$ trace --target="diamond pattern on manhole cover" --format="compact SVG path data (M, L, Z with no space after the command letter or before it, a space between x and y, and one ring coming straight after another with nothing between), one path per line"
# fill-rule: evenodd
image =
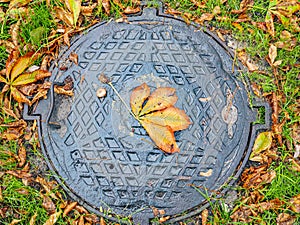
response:
M180 21L156 13L155 9L145 8L142 15L128 18L131 23L119 23L113 22L96 25L75 41L67 51L63 52L58 65L68 59L70 53L75 51L79 58L78 66L73 64L64 72L53 66L51 80L53 84L62 83L68 77L74 80L74 97L59 96L51 92L48 98L40 102L33 113L39 120L39 132L42 149L51 169L57 173L58 179L71 196L90 210L104 216L98 209L103 208L121 216L132 216L136 223L149 223L149 219L153 217L152 206L165 210L167 215L174 215L189 211L189 216L198 212L205 199L196 189L201 189L222 191L222 185L234 183L230 178L238 176L247 159L256 134L257 127L251 125L257 115L249 107L247 92L244 85L238 78L238 72L232 73L232 61L225 48L209 34L191 27ZM131 117L120 100L108 86L99 82L98 78L102 72L112 79L112 83L127 103L134 88L145 82L153 89L160 86L174 87L179 98L176 106L184 110L193 122L188 129L174 133L181 152L171 155L165 154L156 148L141 125ZM107 89L107 98L98 99L95 91L101 87ZM236 111L236 119L232 122L223 116L234 107ZM60 123L59 127L50 126L50 122ZM170 221L174 221L184 218L180 216Z

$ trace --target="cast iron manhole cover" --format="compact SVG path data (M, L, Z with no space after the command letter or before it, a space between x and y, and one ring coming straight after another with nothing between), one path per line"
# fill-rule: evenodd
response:
M128 23L109 22L98 24L77 39L68 50L62 53L61 60L57 63L58 67L64 66L68 60L70 53L75 52L79 58L79 65L67 64L68 70L61 70L53 65L50 81L54 84L62 84L66 78L74 80L74 97L69 97L55 94L52 87L48 99L41 101L32 113L32 118L39 117L39 132L42 149L51 169L55 171L59 180L71 196L90 210L101 215L100 208L125 217L132 216L135 224L139 223L144 224L149 223L149 219L154 217L151 206L165 210L167 215L176 215L184 212L188 215L196 214L205 199L196 189L222 191L222 186L233 182L237 178L246 162L258 128L251 124L256 118L256 111L250 110L246 88L239 78L238 67L232 72L233 63L230 56L224 47L208 33L187 25L181 21L157 12L155 9L145 8L142 14L128 18ZM98 79L101 72L111 78L114 86L129 105L129 96L134 88L145 82L153 89L159 86L174 87L179 98L176 106L184 110L193 122L188 129L175 133L180 153L169 155L157 149L143 128L131 116L115 93L108 85L100 83ZM108 93L106 98L98 98L95 93L100 86L106 88ZM184 217L178 216L173 222Z

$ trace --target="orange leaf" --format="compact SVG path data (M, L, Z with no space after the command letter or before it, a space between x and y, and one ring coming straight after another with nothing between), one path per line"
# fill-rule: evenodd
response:
M110 1L108 0L98 0L98 4L100 4L102 1L102 5L106 14L109 15L110 15Z
M18 58L13 67L11 70L10 76L10 80L13 81L14 81L16 77L22 73L28 67L32 61L33 60L32 57L34 53L35 52L30 52L24 55L19 58Z
M154 112L146 115L143 118L143 120L147 121L147 122L163 126L169 126L174 131L182 130L188 128L188 127L191 123L189 118L185 113L184 111L175 107L170 107L163 110Z
M127 14L134 14L140 12L141 8L140 10L140 7L136 7L136 8L129 6L128 6L124 9L124 13Z
M36 70L30 73L25 73L19 76L14 80L12 84L15 86L21 85L25 85L28 84L33 83L46 77L52 76L51 75L51 73L47 71L43 70Z
M142 106L145 100L149 97L150 93L150 89L148 85L144 83L143 84L133 90L131 95L130 102L131 108L134 115L138 115L142 108Z
M25 97L19 90L14 87L11 87L11 93L13 97L17 102L21 103L25 103L29 105L30 105L30 100Z
M171 153L178 152L180 151L175 140L175 137L172 129L168 126L163 126L151 123L145 120L140 120L141 123L149 135L150 137L161 150L167 153Z
M177 91L173 88L167 87L159 87L151 94L148 101L143 108L139 114L139 116L142 116L148 113L153 112L159 110L161 110L174 105L176 102L178 98L175 92Z
M9 56L6 62L6 76L8 80L9 78L9 77L11 70L13 67L15 63L17 58L18 58L18 52L16 51L12 51Z
M6 79L2 76L0 74L0 82L7 83Z

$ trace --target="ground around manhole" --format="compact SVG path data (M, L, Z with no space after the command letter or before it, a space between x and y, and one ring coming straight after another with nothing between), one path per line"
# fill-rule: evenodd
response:
M201 193L207 200L209 207L197 215L177 223L180 224L300 224L300 174L299 88L300 76L299 18L300 2L295 0L283 1L248 1L244 0L202 1L186 0L188 1L165 1L166 13L184 19L186 23L196 23L202 25L213 32L228 45L233 48L235 58L240 60L248 71L243 74L249 78L255 95L267 99L272 106L272 128L258 136L250 156L251 163L244 170L236 186L225 195L218 198ZM63 45L69 46L72 36L82 32L95 23L113 18L126 22L126 15L140 12L142 7L139 1L31 1L0 1L0 21L1 25L0 38L0 86L1 90L0 99L1 104L0 123L0 224L117 224L88 212L79 202L75 202L66 195L61 186L56 183L53 172L49 171L40 150L36 122L26 122L22 118L25 103L34 106L36 102L45 97L51 85L47 79L50 63L57 57L58 49ZM157 216L153 223L167 223L173 219L165 215L164 210L152 209ZM68 82L62 87L57 87L56 92L62 95L72 95L72 85ZM261 116L256 123L262 123L266 120L263 106L259 111ZM160 2L153 1L145 3L147 7L161 7ZM77 63L76 54L69 58L70 63ZM131 223L131 218L127 217L122 221ZM69 65L60 65L62 72ZM60 125L53 121L52 126L56 127ZM113 214L107 210L107 217ZM33 56L35 62L29 62ZM21 59L20 55L26 56Z

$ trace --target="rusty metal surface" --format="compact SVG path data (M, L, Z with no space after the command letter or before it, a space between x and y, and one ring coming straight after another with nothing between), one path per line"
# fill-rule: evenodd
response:
M205 200L196 189L221 190L224 184L233 182L232 178L237 177L246 161L258 127L252 125L257 113L250 109L246 88L240 80L237 68L232 73L232 60L227 51L209 34L163 14L154 9L145 8L140 16L129 17L129 23L117 23L113 21L97 25L75 40L69 49L63 52L57 67L53 66L50 80L55 84L62 84L67 77L72 78L74 85L74 97L68 97L55 94L52 87L48 99L41 101L34 112L28 118L38 118L42 149L50 167L57 174L57 178L71 196L92 211L101 215L108 216L99 211L100 208L125 217L132 216L136 223L146 224L153 215L151 206L165 210L167 215L179 214L188 210L191 216ZM98 78L101 72L111 78L113 84L128 104L131 90L145 82L153 89L159 86L174 87L179 98L176 106L185 110L193 123L188 129L175 133L181 153L169 155L165 154L155 147L145 131L130 115L120 100L108 86L99 82ZM99 87L107 88L107 98L98 98L95 93ZM79 55L79 65L67 61L71 51ZM68 67L64 72L58 68L64 65ZM119 220L113 216L112 220Z

